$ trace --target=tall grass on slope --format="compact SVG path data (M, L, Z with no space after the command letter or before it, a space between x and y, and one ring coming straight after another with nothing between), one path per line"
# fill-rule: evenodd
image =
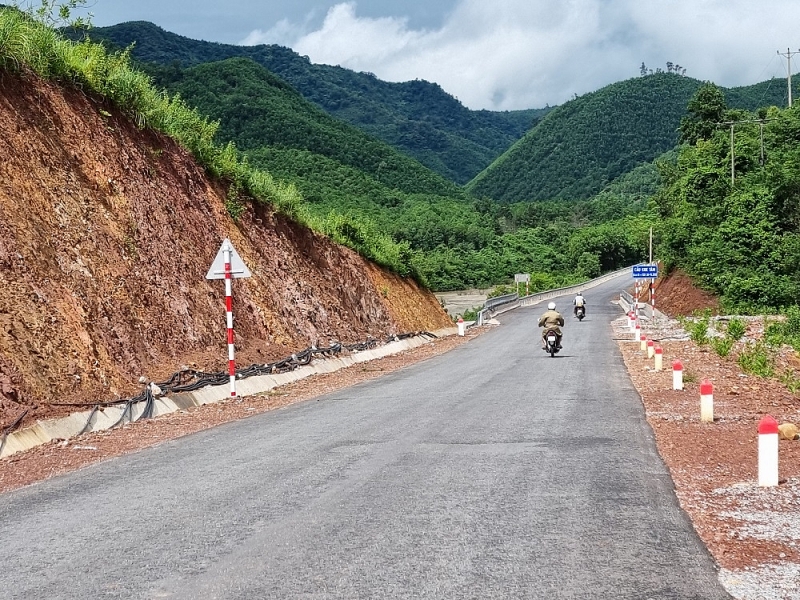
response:
M232 143L223 146L214 142L219 122L210 120L188 106L179 95L171 97L154 87L149 76L132 68L129 51L110 53L101 45L86 41L76 43L66 40L55 30L42 24L16 8L0 7L0 69L10 72L32 71L43 78L68 83L109 100L131 117L139 128L150 127L166 134L188 149L210 174L229 183L233 189L243 190L258 201L272 204L278 211L294 220L354 249L365 257L402 275L413 275L420 278L412 264L414 257L408 247L397 243L371 225L355 218L332 214L327 220L312 219L299 192L293 185L277 181L268 173L251 168Z

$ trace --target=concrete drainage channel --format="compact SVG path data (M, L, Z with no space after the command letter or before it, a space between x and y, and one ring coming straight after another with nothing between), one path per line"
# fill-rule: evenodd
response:
M8 434L0 446L0 459L51 441L71 438L87 430L87 424L91 424L90 431L99 431L111 428L124 421L127 410L129 422L136 421L147 409L144 403L122 406L116 405L100 410L78 412L62 418L39 421L34 425ZM420 346L431 341L435 337L443 337L457 334L457 328L447 328L429 334L425 333L412 337L390 342L376 348L354 352L346 356L312 360L310 364L285 373L255 376L236 381L237 397L256 395L316 374L330 373L356 364L381 358ZM150 416L154 417L208 404L218 403L231 398L230 389L224 385L210 385L198 390L155 397Z

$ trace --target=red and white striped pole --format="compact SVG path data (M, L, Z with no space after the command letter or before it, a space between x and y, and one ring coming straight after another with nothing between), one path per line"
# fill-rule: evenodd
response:
M651 306L653 318L655 318L655 290L654 281L656 280L651 279L650 288Z
M771 415L765 415L761 420L758 427L758 486L777 486L779 482L778 469L779 431L777 422Z
M700 401L700 420L703 422L713 422L714 418L713 416L714 412L713 403L713 386L711 382L707 380L702 380L700 387L700 392L701 396Z
M251 278L251 273L227 237L223 242L212 263L206 276L210 280L225 279L225 296L228 352L228 369L230 381L230 397L236 397L235 381L236 377L232 304L232 278Z
M236 371L235 366L234 332L233 325L232 302L232 279L231 256L231 246L226 241L223 246L225 285L225 293L227 328L228 354L228 368L230 380L230 393L231 397L236 397L235 382Z

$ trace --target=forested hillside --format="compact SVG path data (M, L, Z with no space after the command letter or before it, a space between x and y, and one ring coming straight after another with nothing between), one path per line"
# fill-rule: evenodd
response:
M248 157L250 164L296 186L304 200L303 205L314 217L328 221L344 218L362 231L389 234L396 243L407 244L414 254L415 271L436 291L507 282L517 272L533 272L535 289L556 285L622 266L640 257L643 239L638 228L623 233L607 223L638 213L646 204L642 200L654 191L655 170L637 172L607 192L602 202L526 204L502 208L491 202L475 202L464 191L381 142L332 117L309 102L279 78L249 59L237 58L180 69L169 67L149 68L158 83L221 123L217 135L224 142L234 142ZM602 232L577 232L606 223Z
M568 102L554 109L508 151L469 184L468 188L473 194L504 202L558 198L588 198L599 192L606 184L640 164L649 162L677 145L679 124L689 100L701 85L700 81L672 73L657 73L616 83ZM723 91L731 107L753 110L762 106L785 104L787 93L785 82L769 81L755 85Z
M470 110L435 84L420 80L402 83L391 83L380 80L371 74L331 66L314 64L290 49L275 45L237 46L195 40L172 34L148 22L130 22L110 27L90 29L92 39L106 42L118 48L125 48L135 43L132 54L138 61L176 67L186 67L238 57L249 58L287 81L307 99L317 104L329 113L396 147L440 174L458 183L466 183L524 134L547 109L499 112ZM72 32L74 38L84 34Z
M181 97L201 112L220 122L218 137L223 143L233 141L239 149L246 152L268 147L283 151L302 150L331 160L369 175L388 188L410 193L425 193L464 197L460 188L389 145L330 115L304 98L284 81L250 59L235 58L218 62L201 64L185 70L165 68L152 71L156 84ZM304 171L291 166L270 164L283 174L290 170L294 175Z
M800 137L800 114L797 107L790 109L771 108L753 113L727 108L722 90L708 83L699 90L681 127L683 145L676 161L664 161L660 166L664 185L655 198L661 220L658 227L659 254L666 264L683 268L706 288L720 295L726 310L747 312L795 306L800 296L800 150L796 142ZM734 121L733 175L731 171L730 129L717 127L716 123Z

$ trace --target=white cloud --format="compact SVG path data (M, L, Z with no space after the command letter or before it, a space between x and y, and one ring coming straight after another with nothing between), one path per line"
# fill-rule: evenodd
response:
M651 68L662 67L670 60L687 68L687 75L729 86L751 84L782 73L785 66L775 51L800 44L800 31L792 25L800 21L800 4L789 0L762 0L756 8L750 0L546 0L462 0L438 30L410 29L407 19L359 17L356 1L332 6L320 27L307 32L285 20L266 33L254 32L247 38L250 42L284 43L317 63L334 64L358 71L369 71L388 81L404 81L418 78L436 82L471 108L508 109L539 107L563 102L573 95L589 92L616 81L636 76L643 61Z

